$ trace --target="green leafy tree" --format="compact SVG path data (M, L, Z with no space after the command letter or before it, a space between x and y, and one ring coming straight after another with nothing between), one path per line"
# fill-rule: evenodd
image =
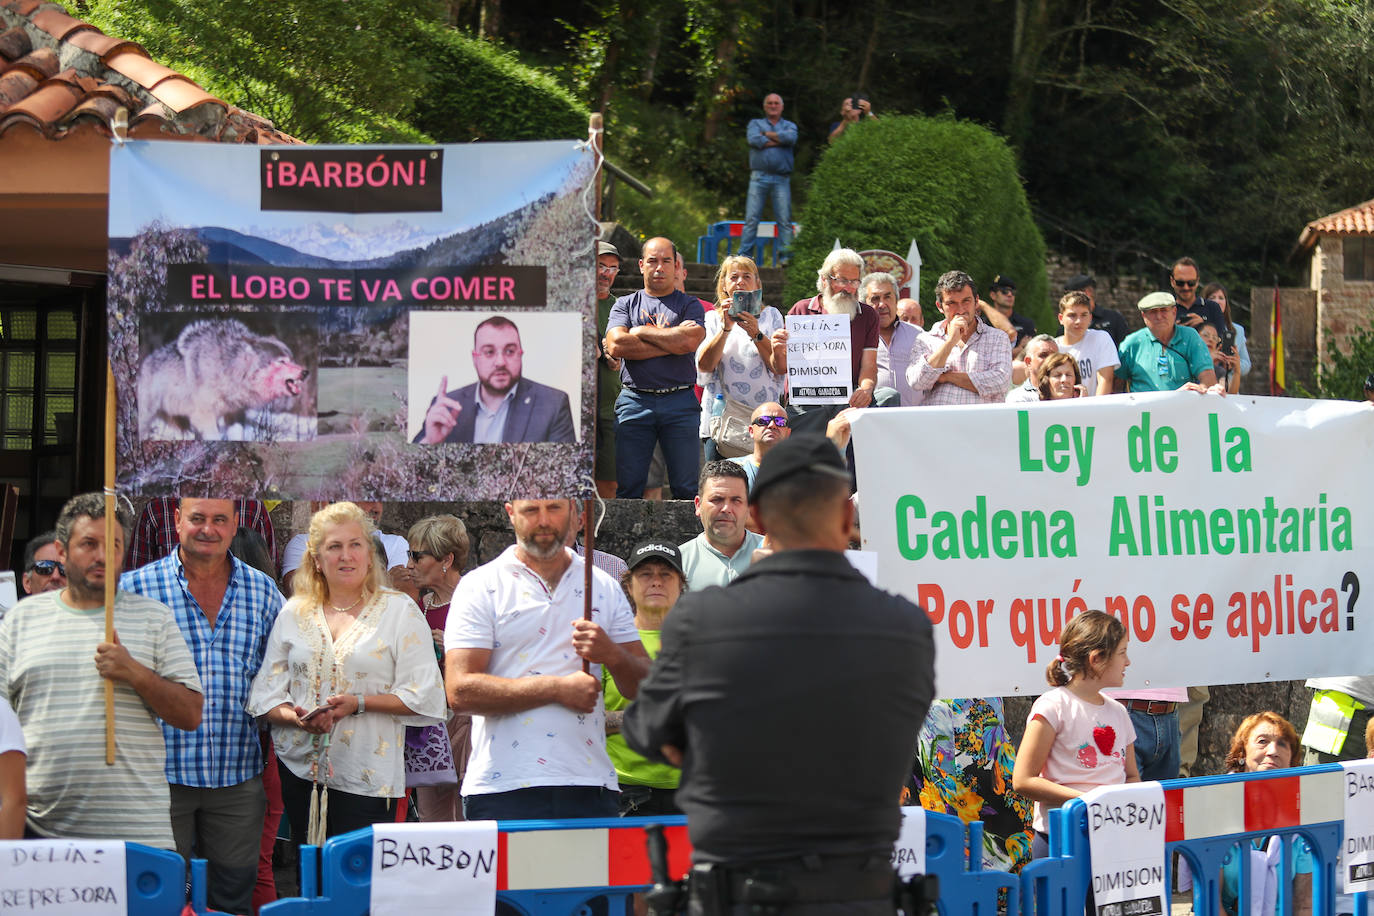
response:
M208 90L239 106L271 119L277 127L299 138L317 142L413 141L425 138L404 120L427 84L427 63L417 52L423 23L439 21L444 8L434 0L92 0L80 13L106 32L139 41L155 58L190 75Z
M1364 380L1374 371L1374 327L1368 327L1351 336L1345 343L1349 346L1342 348L1333 348L1326 363L1320 367L1318 379L1318 397L1363 401Z
M969 272L982 292L998 272L1013 276L1019 285L1018 308L1043 327L1053 327L1047 288L1044 243L1033 221L1011 150L1000 137L983 127L950 117L891 116L857 125L831 146L812 173L809 199L799 219L804 228L795 245L794 267L788 279L787 301L815 294L815 272L835 241L855 249L882 248L905 254L914 237L923 259L919 300L928 308L933 302L933 283L945 270L960 269Z

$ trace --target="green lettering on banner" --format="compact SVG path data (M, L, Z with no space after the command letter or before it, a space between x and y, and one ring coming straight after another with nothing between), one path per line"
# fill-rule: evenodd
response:
M1108 547L1108 556L1182 556L1313 552L1352 550L1352 519L1349 507L1337 506L1327 509L1327 494L1321 493L1317 506L1278 506L1273 496L1266 496L1262 507L1215 508L1209 511L1201 508L1173 508L1166 505L1163 495L1139 495L1135 498L1138 515L1133 515L1130 497L1113 496Z
M925 508L921 498L909 494L900 498L896 504L896 524L898 549L905 560L917 561L923 558L926 552L926 536L917 534L913 539L910 532L910 521L925 518Z
M1251 444L1248 430L1243 427L1233 427L1226 430L1223 441L1229 446L1225 454L1225 469L1234 472L1247 472L1252 470ZM1220 432L1219 416L1212 412L1209 416L1209 442L1212 472L1219 472L1223 471L1222 436Z

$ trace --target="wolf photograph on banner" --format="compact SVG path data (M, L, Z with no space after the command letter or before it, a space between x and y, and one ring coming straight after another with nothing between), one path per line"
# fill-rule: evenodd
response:
M116 387L116 448L120 487L151 496L200 491L293 499L429 500L437 491L454 500L565 496L583 493L591 476L592 371L595 226L583 197L595 169L591 151L572 141L413 147L239 147L139 141L112 147L108 302L110 361ZM472 340L478 322L502 316L510 327L485 331L520 337L486 358ZM422 421L446 376L449 384L427 442ZM410 344L419 341L425 373L433 376L417 392ZM463 331L450 337L444 319Z

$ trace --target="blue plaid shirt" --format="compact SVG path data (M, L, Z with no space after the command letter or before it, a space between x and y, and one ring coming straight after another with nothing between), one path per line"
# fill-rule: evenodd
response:
M263 765L256 720L245 711L251 684L263 660L269 633L285 600L272 579L230 555L232 572L213 630L192 596L178 549L164 558L123 575L118 587L168 604L186 640L204 688L202 725L191 733L162 724L166 748L165 778L172 784L208 788L234 786L262 773Z

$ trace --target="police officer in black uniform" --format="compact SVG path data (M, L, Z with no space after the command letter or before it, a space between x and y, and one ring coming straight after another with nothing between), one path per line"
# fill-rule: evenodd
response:
M624 718L623 732L630 746L649 758L682 766L677 802L687 815L694 860L687 911L698 916L758 913L816 916L893 913L894 874L889 859L901 825L898 801L934 690L932 628L924 612L912 602L872 587L844 558L853 511L845 462L833 444L817 435L795 435L766 454L751 493L751 516L776 549L726 586L685 594L664 623L661 652Z

